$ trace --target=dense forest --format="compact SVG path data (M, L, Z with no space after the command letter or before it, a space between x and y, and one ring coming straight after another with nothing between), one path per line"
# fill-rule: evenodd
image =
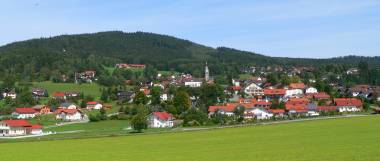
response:
M13 43L0 47L0 74L4 76L3 78L11 77L19 81L42 81L56 79L60 78L62 75L73 76L75 72L80 72L86 70L96 70L101 75L106 72L105 66L111 67L118 63L142 63L152 67L158 70L175 71L191 73L196 76L202 76L205 61L209 61L209 67L212 75L230 75L239 74L241 67L257 66L261 67L277 65L282 66L313 66L317 68L338 68L344 70L353 67L357 67L360 62L366 62L370 69L380 69L380 57L367 57L351 56L327 59L282 58L265 56L260 54L223 47L213 48L198 44L185 40L169 36L143 32L127 33L117 31L88 34L72 35L65 35L48 38L35 39Z

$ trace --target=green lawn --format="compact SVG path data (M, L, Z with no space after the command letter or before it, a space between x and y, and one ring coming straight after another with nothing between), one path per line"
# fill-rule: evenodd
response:
M239 79L243 80L247 80L251 78L253 76L250 74L239 74Z
M24 160L36 160L40 161L57 160L83 161L85 160L108 161L122 161L127 160L150 161L157 160L162 161L193 160L226 161L246 160L247 161L308 161L371 161L380 160L379 150L380 148L380 116L346 118L327 120L311 121L272 125L256 126L202 131L156 134L116 137L99 138L33 142L5 143L1 144L0 148L1 154L1 160L23 161Z
M49 93L50 95L53 93L58 91L62 92L69 91L74 91L83 92L85 96L86 95L92 95L96 97L100 97L101 94L100 87L101 86L95 83L84 83L80 84L70 83L61 83L43 82L33 82L33 87L38 87L46 89Z

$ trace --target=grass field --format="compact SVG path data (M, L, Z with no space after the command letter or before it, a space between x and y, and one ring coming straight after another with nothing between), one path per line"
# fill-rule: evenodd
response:
M73 91L83 92L85 96L86 95L91 95L96 97L100 97L101 93L100 88L101 88L98 84L94 83L84 83L80 84L70 83L61 83L43 82L33 82L33 87L38 87L46 89L49 93L50 95L55 92L60 91L58 92Z
M3 143L0 147L1 155L0 160L10 160L14 161L33 160L41 161L56 160L79 161L88 160L105 161L132 160L146 161L161 160L159 161L184 160L235 161L237 160L256 161L373 161L380 160L379 150L380 148L380 116L369 116L367 117L343 118L339 119L311 121L272 125L231 128L213 130L173 133L143 135L86 139L61 140L57 141L26 142L14 143Z

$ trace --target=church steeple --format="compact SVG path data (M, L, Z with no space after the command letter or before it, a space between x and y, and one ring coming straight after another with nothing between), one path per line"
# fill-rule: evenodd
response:
M205 81L208 82L209 80L209 70L207 65L207 61L206 60L205 73Z

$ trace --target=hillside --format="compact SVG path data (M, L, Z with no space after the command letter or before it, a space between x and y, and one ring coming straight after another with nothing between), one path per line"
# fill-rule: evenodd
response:
M142 63L150 65L160 70L175 70L183 72L202 73L204 61L208 61L213 74L224 74L238 71L239 67L246 66L289 65L313 65L318 66L332 64L343 64L348 66L355 66L361 61L367 61L370 67L380 67L380 57L359 57L353 56L329 59L307 59L270 57L254 53L223 47L217 48L213 48L198 44L185 40L169 36L142 32L128 33L114 31L110 32L102 32L90 34L65 35L48 38L35 39L13 43L0 47L0 75L15 74L25 79L49 80L48 77L57 76L61 74L72 75L74 72L89 69L97 70L101 72L102 65L108 66L112 66L116 63L126 62L129 63Z

